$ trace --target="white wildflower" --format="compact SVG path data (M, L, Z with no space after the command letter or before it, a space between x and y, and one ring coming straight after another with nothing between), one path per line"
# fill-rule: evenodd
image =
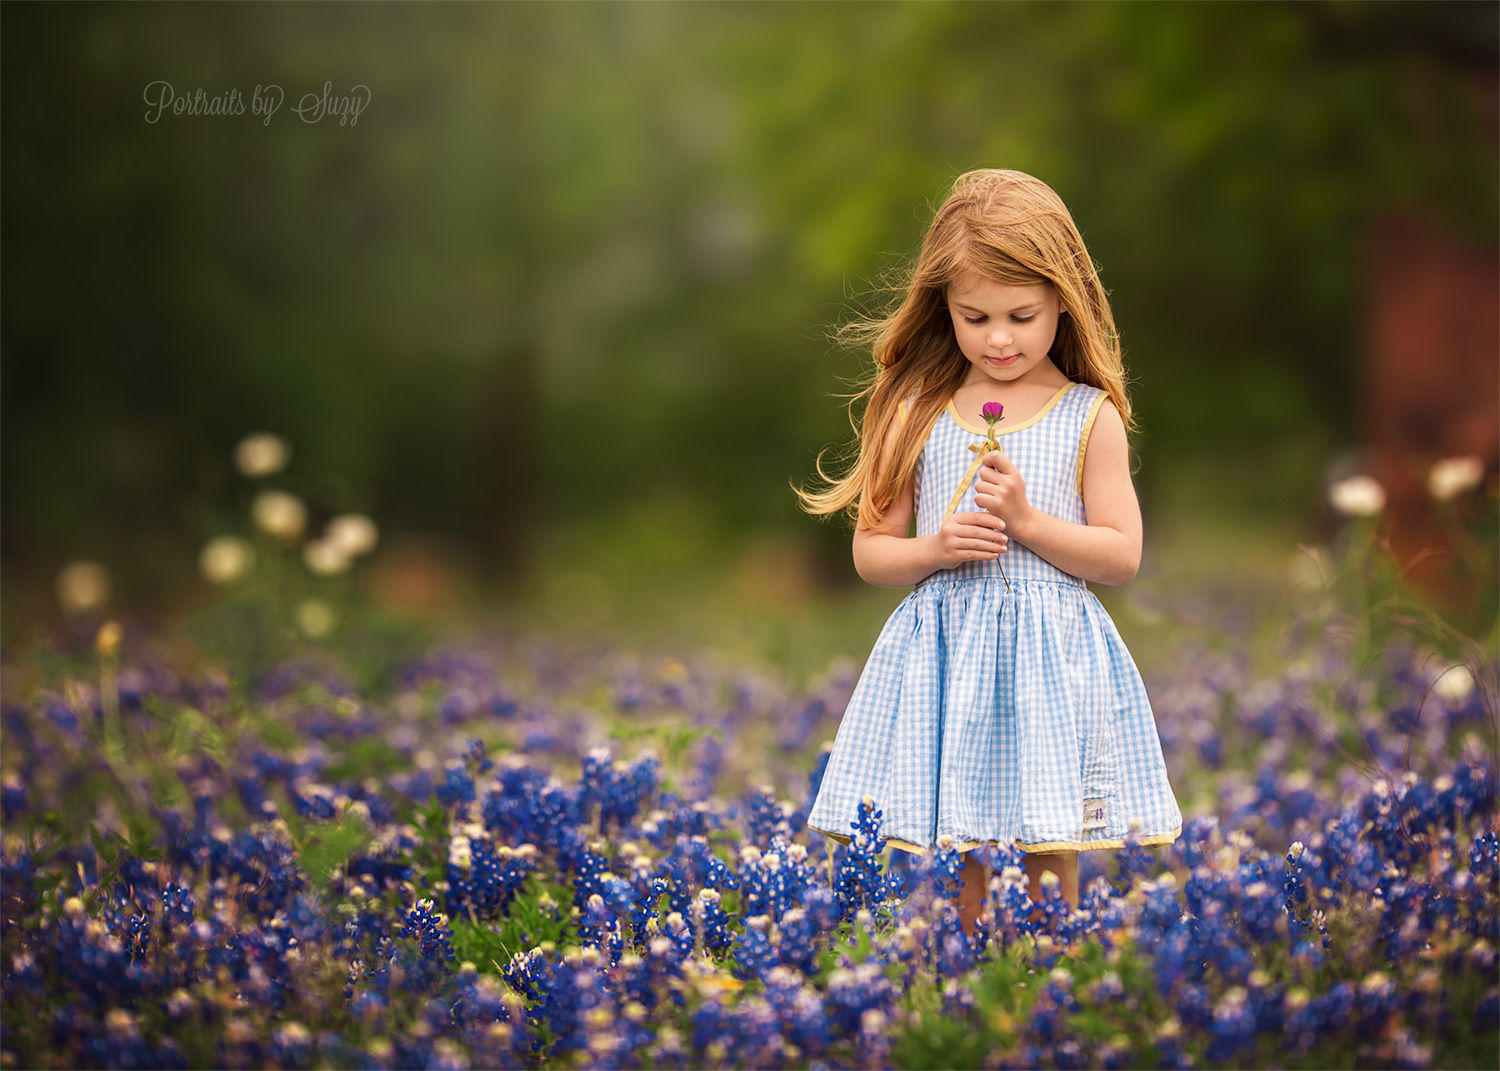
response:
M365 515L356 513L348 513L337 516L330 520L325 529L324 538L340 548L347 557L356 557L370 552L376 544L378 539L377 529L373 521Z
M1341 513L1351 516L1371 516L1379 513L1385 506L1385 491L1378 481L1367 475L1355 475L1334 483L1329 492L1330 503Z
M1462 703L1472 694L1474 687L1474 679L1472 673L1465 665L1457 664L1448 668L1433 682L1432 689L1438 697L1448 703L1456 705Z
M321 539L310 541L304 545L302 553L304 562L310 571L318 575L334 575L347 571L349 564L349 556L339 544L325 536Z
M1474 455L1462 455L1439 460L1430 467L1427 477L1427 489L1434 500L1447 501L1478 486L1483 476L1483 464L1480 458Z
M284 468L290 456L290 449L286 441L277 435L267 432L257 432L246 436L236 445L234 453L236 467L244 476L257 477L274 474Z
M271 489L258 493L252 504L252 514L256 523L264 530L276 536L289 539L297 537L303 532L306 522L306 509L301 499L289 492Z
M213 537L203 547L199 555L199 569L203 576L212 583L221 585L233 582L243 576L253 565L254 553L250 544L242 538L231 535Z
M94 609L102 605L108 597L110 589L109 573L100 562L86 560L69 562L59 573L56 582L56 595L60 604L67 612L81 612Z

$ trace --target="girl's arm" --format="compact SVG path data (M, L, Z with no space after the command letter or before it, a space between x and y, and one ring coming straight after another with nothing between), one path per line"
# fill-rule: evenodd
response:
M915 584L938 569L932 537L910 537L908 533L914 514L913 484L909 481L878 528L856 527L853 542L853 553L856 571L861 578L875 587L907 587Z
M1115 585L1127 583L1137 574L1142 556L1142 517L1129 472L1129 448L1123 421L1113 403L1106 399L1101 405L1087 443L1082 476L1082 494L1087 524L1074 524L1033 508L1012 525L1012 537L1058 568L1086 581Z
M912 537L908 535L914 515L914 480L908 479L905 486L897 496L881 525L872 529L858 524L853 537L853 557L857 574L870 585L884 587L902 587L914 585L938 569L931 537ZM885 458L889 457L900 425L898 421L892 425L882 446Z

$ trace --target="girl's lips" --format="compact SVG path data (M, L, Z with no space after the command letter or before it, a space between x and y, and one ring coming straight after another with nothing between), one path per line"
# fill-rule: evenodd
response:
M992 357L985 358L996 365L1007 365L1014 362L1020 355L1016 354L1009 357L1002 358Z

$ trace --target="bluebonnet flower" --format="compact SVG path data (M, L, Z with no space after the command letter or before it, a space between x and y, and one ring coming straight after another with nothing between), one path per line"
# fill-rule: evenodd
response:
M1247 989L1239 985L1232 985L1214 1006L1209 1028L1211 1039L1206 1055L1209 1060L1216 1062L1228 1061L1251 1048L1257 1036L1255 1017L1249 1002Z
M729 915L722 909L720 893L711 888L699 890L695 905L695 917L702 947L711 953L720 953L730 948L734 938Z
M1485 831L1475 838L1471 845L1469 856L1469 865L1471 873L1476 877L1494 883L1500 875L1500 835L1493 831Z
M794 969L806 976L817 973L818 956L822 946L824 929L820 927L818 916L799 906L786 911L781 917L777 926L776 947L779 965ZM815 891L825 898L831 908L832 899L827 889L818 886Z
M646 684L641 674L632 672L617 677L612 684L610 691L610 702L621 711L628 712L638 709L648 701Z
M70 736L77 736L79 731L79 719L73 710L65 703L61 701L53 701L47 704L46 713L49 720L66 734Z
M832 752L833 741L825 741L814 759L807 776L808 784L807 796L799 812L804 827L805 817L809 814L819 792Z
M830 972L825 1005L831 1028L836 1034L847 1035L857 1030L866 1011L873 1009L878 1010L888 1017L892 1015L896 993L891 982L884 974L880 962L867 962L853 967L839 967Z
M28 797L25 785L12 775L6 774L2 788L0 788L0 812L5 822L13 822L28 810Z
M483 823L498 843L532 843L544 850L562 848L568 839L566 833L575 833L580 820L576 801L555 778L536 768L502 764L494 788L485 794L481 807Z
M196 900L189 889L175 882L169 882L163 889L161 897L163 923L169 935L173 928L187 925L193 922L195 916Z
M420 899L406 914L400 936L408 938L415 937L420 941L420 954L424 960L448 962L455 959L445 918L434 912L434 902L430 899Z
M745 915L766 914L776 920L788 909L802 902L805 891L818 882L815 866L809 861L806 847L777 836L771 843L770 850L764 852L750 844L741 848L741 868L736 877L736 886L740 893L741 910Z
M689 915L676 911L670 911L660 925L659 932L670 940L678 955L684 958L701 953L698 932L692 925Z
M451 807L474 801L476 797L476 790L473 778L461 764L451 764L445 770L443 781L435 787L435 795L444 804Z
M610 912L603 897L597 892L591 894L585 904L579 919L579 939L583 944L603 951L609 958L610 967L617 964L624 949L618 916Z
M482 828L476 825L465 833L457 834L450 845L450 858L446 866L448 882L447 901L449 914L471 912L474 919L496 919L508 910L526 877L536 869L537 850L531 845L524 845L518 850L505 846L496 849L491 839L483 834ZM452 854L454 844L463 846L464 865L459 865Z
M486 745L480 738L468 738L467 743L466 761L471 769L471 776L476 778L494 768L494 763L488 756Z
M301 817L327 821L336 818L338 813L333 801L331 792L315 784L310 784L304 779L300 778L287 784L287 793L295 811Z
M1123 845L1116 853L1116 873L1112 883L1117 893L1126 893L1135 878L1147 875L1158 866L1157 860L1152 852L1140 844L1139 830L1134 825L1123 836Z
M771 940L771 919L762 913L745 919L743 932L734 936L732 948L736 976L743 979L761 977L780 963L780 953Z
M600 833L624 831L637 817L644 802L656 791L659 760L650 754L630 764L613 762L607 749L595 748L583 757L583 770L578 789L578 805L581 813L588 814L591 808L597 807Z
M694 758L692 769L694 774L688 786L688 791L698 798L706 798L712 794L723 767L724 749L722 741L718 735L710 734L699 738L692 751Z
M804 1058L825 1053L834 1042L835 1036L828 1019L823 1010L823 1002L819 992L804 983L802 974L785 966L770 967L762 976L765 986L765 998L780 1027L783 1037Z
M769 786L763 785L755 788L742 798L740 809L742 830L749 844L766 844L777 838L789 841L794 833L792 820L796 809L790 804L777 799L774 790ZM805 818L800 824L805 826Z
M886 902L894 884L885 877L879 862L882 813L871 797L867 796L861 801L859 816L851 825L853 843L839 846L835 852L835 866L834 891L839 905L841 921L848 921L861 908L869 909L880 919L889 921L892 917Z

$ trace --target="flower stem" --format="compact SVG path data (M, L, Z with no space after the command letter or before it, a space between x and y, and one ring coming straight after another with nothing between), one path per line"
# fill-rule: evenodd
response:
M990 421L989 428L989 434L986 440L985 445L987 449L998 452L1000 449L999 445L994 436L994 421ZM997 560L1003 580L1004 581L1008 592L1012 590L1002 564Z

